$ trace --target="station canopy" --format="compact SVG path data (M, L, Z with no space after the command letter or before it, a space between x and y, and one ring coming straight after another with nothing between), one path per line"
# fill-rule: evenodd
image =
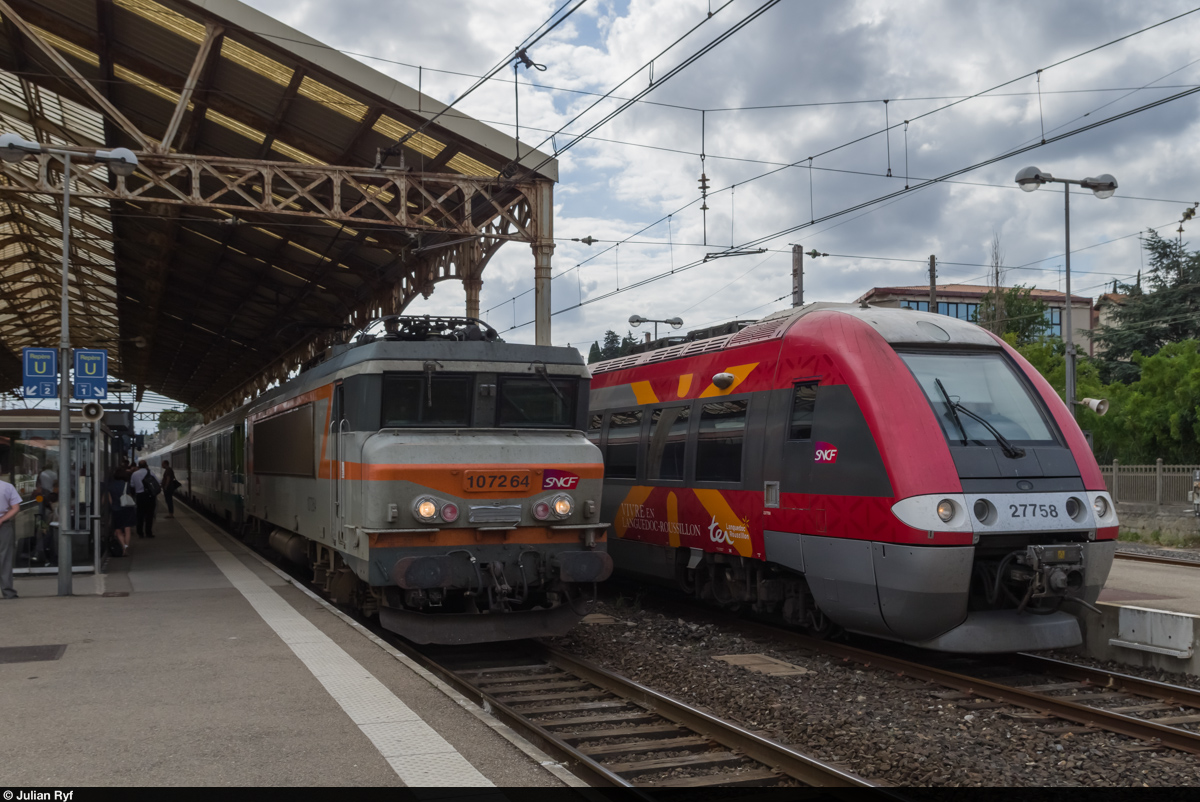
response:
M532 243L538 226L527 186L557 180L557 162L453 109L412 136L377 168L377 154L417 130L445 105L235 0L0 0L0 130L49 146L92 151L124 146L138 153L139 171L125 180L84 156L71 162L70 332L73 346L109 348L111 373L142 391L153 391L215 414L236 407L316 354L333 333L376 314L397 312L442 279L462 280L477 315L480 272L494 249L509 239ZM27 346L55 347L60 336L62 161L43 155L0 165L0 389L20 386L20 350Z

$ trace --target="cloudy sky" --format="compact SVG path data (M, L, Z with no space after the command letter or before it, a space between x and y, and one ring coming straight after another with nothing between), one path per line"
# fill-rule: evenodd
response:
M1200 94L1188 96L968 172L944 182L814 224L809 223L881 197L1200 86L1200 13L1174 2L832 2L783 0L720 45L561 157L555 221L554 341L586 347L610 328L624 333L629 315L684 318L685 330L735 318L755 318L789 304L792 242L830 254L806 263L806 301L851 301L874 286L923 284L929 254L938 255L940 282L983 282L993 231L1001 237L1008 282L1060 289L1064 247L1062 187L1025 194L1012 181L1027 164L1071 179L1111 172L1121 184L1116 198L1100 201L1082 189L1072 199L1073 291L1095 297L1112 279L1130 280L1142 265L1138 234L1152 228L1174 237L1183 208L1200 199L1197 124ZM519 73L521 139L534 146L565 125L558 147L618 106L612 99L566 125L607 91L638 72L615 96L626 98L649 85L649 72L638 70L691 28L697 29L654 62L656 80L758 9L764 0L590 0L530 53L546 70ZM450 102L474 81L438 70L478 75L491 68L561 5L561 0L444 0L433 4L400 0L249 0L250 4L412 86L422 65L424 92ZM482 303L487 319L511 341L532 341L533 260L528 248L509 243L485 270ZM461 102L462 110L511 135L515 109L511 70ZM733 245L752 242L769 252L710 261L636 289L601 297ZM409 308L410 313L462 313L462 287L447 282ZM702 169L710 179L706 233L697 186ZM589 246L568 240L590 236L602 242Z

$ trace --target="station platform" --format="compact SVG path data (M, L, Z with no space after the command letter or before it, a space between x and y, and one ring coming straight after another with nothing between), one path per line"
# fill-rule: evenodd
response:
M154 539L134 539L129 557L108 560L108 573L74 578L74 596L58 597L56 577L17 577L17 600L0 602L0 718L8 734L3 761L5 782L14 786L558 786L583 784L538 750L314 594L289 582L280 572L203 518L177 503L177 518L157 520Z
M1083 652L1094 658L1182 673L1200 674L1200 576L1200 568L1118 559L1114 561L1108 580L1097 603L1100 613L1078 608L1074 612L1079 616L1084 633Z

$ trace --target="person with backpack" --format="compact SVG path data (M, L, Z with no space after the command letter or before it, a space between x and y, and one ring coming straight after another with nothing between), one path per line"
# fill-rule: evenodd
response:
M139 538L154 538L153 528L156 506L156 497L161 491L161 487L157 479L149 469L147 461L143 459L138 462L138 468L130 477L130 483L136 495L136 530Z
M164 460L161 465L162 469L161 484L167 509L167 518L174 518L173 496L177 490L181 487L181 483L177 479L169 461Z

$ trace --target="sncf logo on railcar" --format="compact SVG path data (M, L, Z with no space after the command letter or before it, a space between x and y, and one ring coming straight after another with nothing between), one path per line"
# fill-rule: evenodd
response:
M546 469L543 475L543 489L558 489L560 490L577 489L580 477L576 474L568 471L553 469Z
M824 463L831 464L836 463L838 454L838 449L835 445L825 442L816 442L814 455L816 463Z

